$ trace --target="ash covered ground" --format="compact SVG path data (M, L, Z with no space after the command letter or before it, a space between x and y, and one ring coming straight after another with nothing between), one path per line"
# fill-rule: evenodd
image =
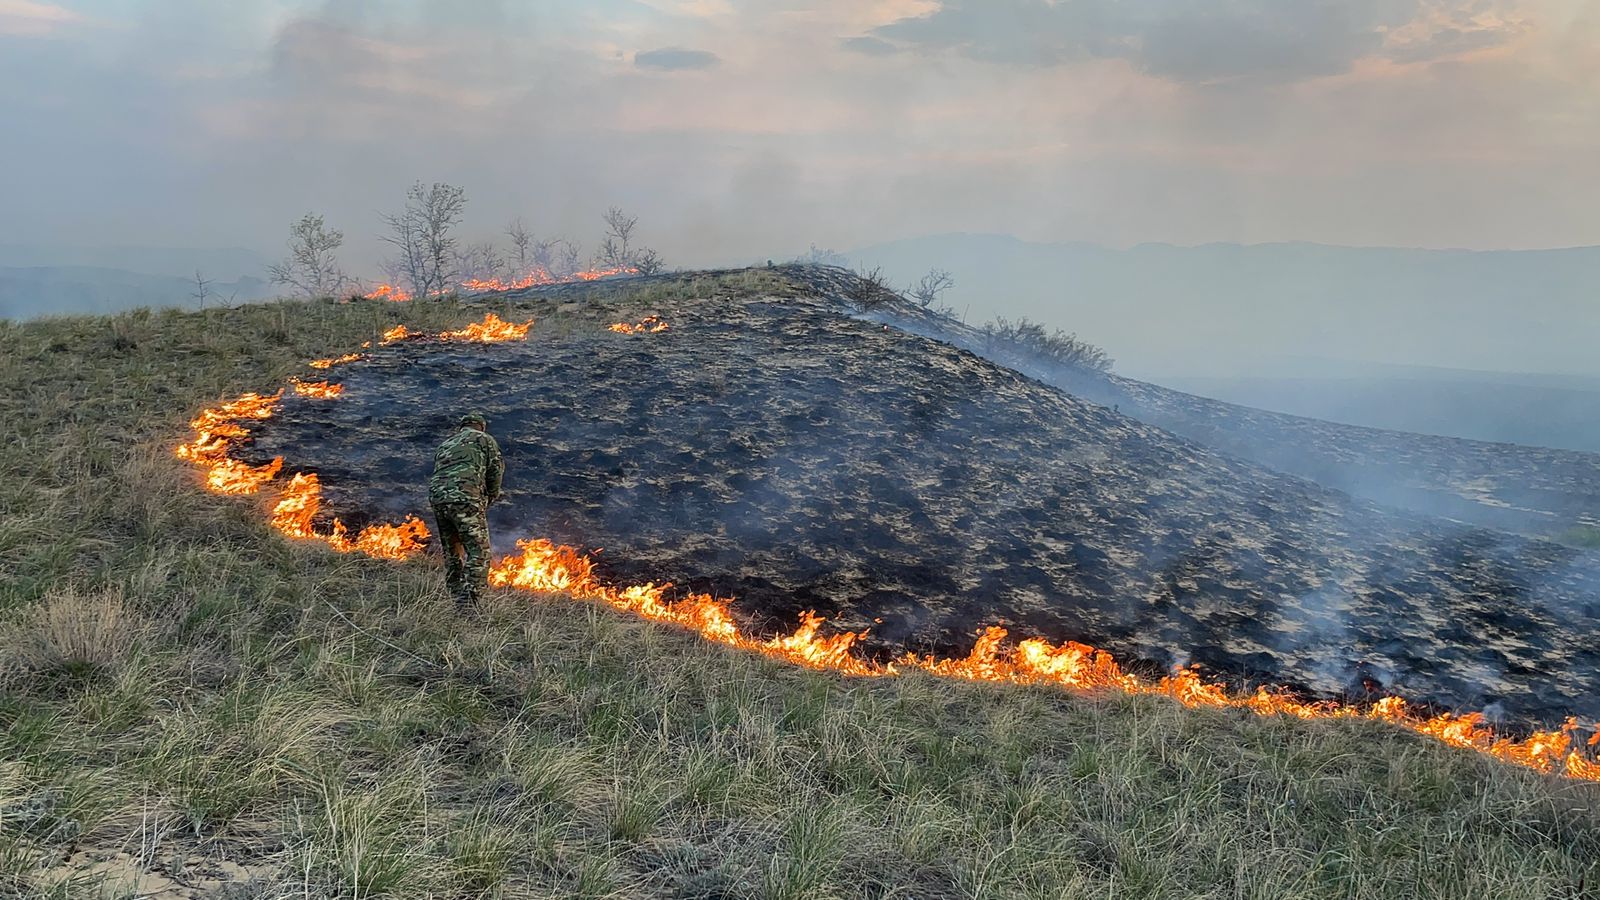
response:
M397 343L327 373L347 388L338 400L286 399L281 415L260 424L248 460L283 455L287 469L320 472L331 510L353 524L425 512L431 452L465 408L485 410L507 458L507 491L490 516L497 552L511 552L515 538L541 536L595 551L603 574L616 582L658 581L738 599L734 609L757 630L786 631L810 608L848 629L872 629L867 652L967 653L979 627L1001 623L1016 635L1085 641L1157 668L1190 661L1237 683L1282 683L1322 696L1352 696L1373 688L1448 707L1501 710L1512 723L1556 724L1566 713L1600 716L1600 564L1592 553L1395 510L1213 451L938 341L850 316L837 301L807 291L784 297L705 296L637 305L618 289L580 303L563 291L534 291L497 302L497 310L541 318L526 344ZM604 324L661 313L673 330L645 335L611 334Z

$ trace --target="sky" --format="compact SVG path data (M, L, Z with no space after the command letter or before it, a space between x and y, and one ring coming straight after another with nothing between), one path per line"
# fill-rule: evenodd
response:
M1005 232L1036 241L1090 241L1102 244L1310 241L1363 246L1530 248L1600 243L1600 0L764 0L588 0L584 2L92 0L0 0L0 243L280 247L292 220L314 211L347 233L350 268L375 266L381 214L398 208L413 180L459 183L469 197L464 237L491 237L518 215L538 234L594 240L604 208L619 205L640 217L639 233L672 264L739 262L941 232Z

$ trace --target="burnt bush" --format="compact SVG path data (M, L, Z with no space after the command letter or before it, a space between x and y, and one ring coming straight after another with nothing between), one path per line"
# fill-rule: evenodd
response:
M854 273L855 279L846 291L846 296L850 303L859 311L866 312L878 309L886 305L898 297L879 267L868 270L861 270Z
M1105 373L1110 371L1114 362L1104 349L1079 338L1074 334L1058 329L1051 331L1041 324L1023 318L1013 321L1000 317L982 327L986 350L991 355L1030 357L1058 365L1092 372Z

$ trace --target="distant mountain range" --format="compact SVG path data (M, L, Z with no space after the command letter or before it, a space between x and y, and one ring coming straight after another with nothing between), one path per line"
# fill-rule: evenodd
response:
M264 279L268 259L253 251L237 248L82 247L70 248L0 244L0 318L27 318L42 315L110 313L143 306L155 308L196 305L196 272L208 280L209 302L236 302L261 299L277 293Z
M192 272L188 278L145 274L116 269L88 267L0 267L0 318L20 319L46 315L103 314L141 307L195 307L197 288ZM207 276L208 305L259 300L276 294L274 287L262 279L247 276L225 281Z

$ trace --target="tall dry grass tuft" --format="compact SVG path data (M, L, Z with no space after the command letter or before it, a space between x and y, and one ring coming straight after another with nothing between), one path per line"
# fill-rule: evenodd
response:
M115 676L128 667L137 656L147 630L145 623L130 609L120 588L86 591L70 586L49 591L42 601L24 610L0 635L0 685L20 677L67 676L80 680Z

